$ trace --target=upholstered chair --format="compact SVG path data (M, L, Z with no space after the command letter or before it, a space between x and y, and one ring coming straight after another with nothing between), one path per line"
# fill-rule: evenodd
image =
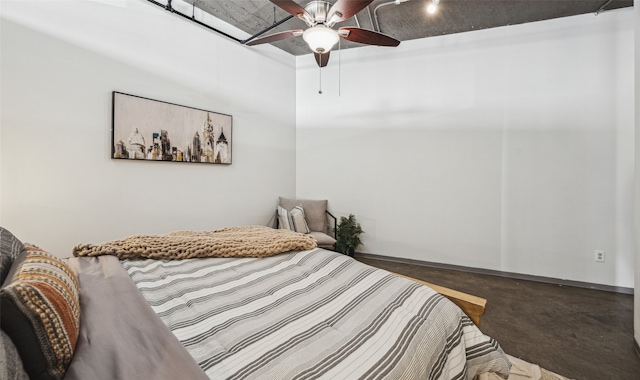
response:
M316 239L320 248L335 250L337 220L335 216L330 213L327 208L328 204L327 200L292 199L279 197L278 204L278 210L276 210L276 228L288 228L299 232L308 233ZM294 227L289 223L287 219L291 219L296 220L296 218L287 217L283 214L293 213L300 210L300 207L303 211L304 220L309 228L305 230L299 223Z

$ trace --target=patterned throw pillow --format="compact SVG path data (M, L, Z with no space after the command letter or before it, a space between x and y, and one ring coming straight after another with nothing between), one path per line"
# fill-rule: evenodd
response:
M25 254L25 247L12 233L0 226L0 285L4 283L8 275L14 261Z
M305 219L305 215L302 206L295 206L291 211L287 211L285 208L278 206L278 221L279 229L286 229L301 233L307 234L310 233L310 230Z
M305 214L302 206L296 206L289 212L290 226L292 230L298 232L306 234L310 232L309 228L305 219Z
M26 245L26 258L21 262L15 262L12 277L7 279L7 283L0 291L0 299L1 305L0 322L2 329L12 340L23 362L25 370L31 379L62 379L71 361L78 337L80 317L79 300L79 288L77 279L69 267L59 259L37 247Z
M288 212L285 208L278 206L277 210L278 214L278 225L279 229L282 229L291 230L290 224L289 221L289 216Z
M325 200L290 199L288 198L279 197L278 204L280 206L287 210L290 210L299 205L304 208L305 215L305 219L311 231L325 232L327 227L327 218L326 213L329 201Z

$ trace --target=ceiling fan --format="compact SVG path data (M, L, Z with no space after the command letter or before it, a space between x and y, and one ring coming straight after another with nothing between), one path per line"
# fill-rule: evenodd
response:
M347 20L368 6L374 0L337 0L333 5L327 1L317 0L311 1L303 7L292 0L269 0L274 4L293 16L302 20L310 27L306 30L298 29L281 32L254 39L245 44L250 46L278 41L293 37L302 36L314 53L317 64L321 67L326 66L329 59L330 51L340 38L350 41L369 45L388 46L398 46L400 41L384 34L369 30L356 27L341 27L336 30L332 28L336 23Z

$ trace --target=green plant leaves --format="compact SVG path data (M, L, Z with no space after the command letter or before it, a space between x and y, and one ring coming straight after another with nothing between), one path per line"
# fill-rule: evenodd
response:
M359 236L364 232L353 214L351 214L347 217L341 217L337 229L337 238L336 249L340 252L352 256L357 248L362 243Z

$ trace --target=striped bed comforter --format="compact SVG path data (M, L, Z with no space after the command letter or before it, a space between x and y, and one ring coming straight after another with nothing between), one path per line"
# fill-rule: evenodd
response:
M291 252L267 258L217 258L174 260L126 260L121 263L155 312L169 328L211 379L472 379L481 372L495 372L507 377L510 363L495 340L482 334L458 307L431 289L366 265L341 254L321 249Z

